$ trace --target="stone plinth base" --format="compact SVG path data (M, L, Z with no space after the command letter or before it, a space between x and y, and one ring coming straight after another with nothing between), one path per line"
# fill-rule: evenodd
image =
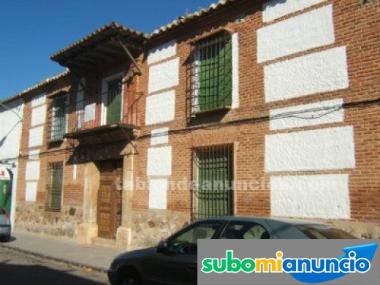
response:
M78 226L78 239L79 243L84 244L92 244L94 237L95 239L98 235L98 228L97 224L87 224L83 223Z

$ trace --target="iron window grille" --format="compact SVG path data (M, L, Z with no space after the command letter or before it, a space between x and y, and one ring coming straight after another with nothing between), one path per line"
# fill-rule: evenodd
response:
M188 72L190 76L190 85L189 96L191 104L191 115L215 110L226 109L230 108L232 103L232 46L231 35L226 32L222 32L200 41L195 44L195 48L193 52L190 66Z
M58 141L63 140L64 136L66 132L66 116L68 104L67 103L67 96L61 96L53 99L52 107L51 112L51 118L50 139L52 141Z
M193 176L194 180L193 197L193 206L192 217L195 219L218 216L225 216L233 214L233 145L223 145L221 146L213 146L198 148L193 151Z
M62 198L63 176L63 162L56 162L54 163L50 163L48 169L48 181L47 186L46 209L48 211L59 212L61 209Z

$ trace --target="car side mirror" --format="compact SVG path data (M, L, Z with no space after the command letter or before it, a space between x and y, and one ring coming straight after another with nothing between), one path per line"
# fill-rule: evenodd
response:
M163 240L164 241L160 241L157 247L157 252L160 253L167 253L168 249L168 245L167 241Z

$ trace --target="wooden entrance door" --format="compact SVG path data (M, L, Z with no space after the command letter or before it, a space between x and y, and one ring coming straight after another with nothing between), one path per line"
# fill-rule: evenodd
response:
M97 163L100 171L100 184L98 194L97 216L98 230L98 236L102 238L112 239L116 239L116 230L121 224L121 213L122 209L121 202L122 178L122 160L111 160L107 161L104 161Z

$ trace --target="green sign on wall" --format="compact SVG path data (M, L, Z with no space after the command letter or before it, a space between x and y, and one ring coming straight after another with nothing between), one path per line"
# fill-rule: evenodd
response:
M8 169L1 167L0 170L0 207L6 209L9 213L11 209L11 197L12 177L10 172Z

